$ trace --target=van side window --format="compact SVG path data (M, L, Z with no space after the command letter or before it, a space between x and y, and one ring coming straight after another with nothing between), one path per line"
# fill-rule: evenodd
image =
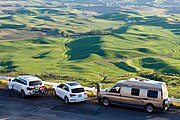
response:
M120 86L116 86L112 88L109 92L118 93L120 93L121 87Z
M134 88L132 88L131 91L131 95L139 96L140 89Z
M156 98L158 97L158 91L148 90L147 95L147 97Z

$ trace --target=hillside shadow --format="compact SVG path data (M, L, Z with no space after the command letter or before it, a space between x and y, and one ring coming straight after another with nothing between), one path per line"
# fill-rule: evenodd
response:
M180 29L180 24L179 23L173 24L168 23L166 18L161 17L157 16L146 16L145 18L145 22L139 22L138 25L150 26L154 26L161 27L164 29L168 29L175 34L178 35L180 34L180 30L179 27Z
M128 39L118 34L113 34L110 36L112 36L119 39L124 40L128 40Z
M13 61L9 60L4 60L0 62L0 66L4 67L4 69L9 70L13 70L18 67L13 65Z
M81 25L85 23L81 22L70 20L69 22Z
M136 50L143 53L147 54L151 54L155 53L151 50L147 48L137 48L133 50Z
M0 17L0 20L12 20L14 18L11 16L6 16L4 17Z
M113 64L117 67L126 71L131 72L137 72L136 68L133 67L129 65L125 62L114 62L116 63L111 63Z
M151 58L145 58L141 59L141 66L145 68L151 68L149 69L159 70L164 67L168 66L165 62L159 59Z
M34 12L30 10L23 9L19 9L14 12L17 14L23 14L28 15L26 14L31 15L37 15L36 12Z
M154 58L144 58L140 60L140 65L145 68L152 69L158 71L160 71L166 73L175 73L179 74L180 72L179 70L167 63L167 62L160 59Z
M126 33L129 28L134 25L153 26L162 27L163 29L167 29L174 33L176 35L180 35L180 24L178 23L174 24L168 23L167 19L166 18L154 15L155 16L145 16L141 17L143 16L141 15L137 12L131 12L125 11L120 13L115 13L104 15L97 16L96 19L101 19L115 21L122 21L126 22L126 25L121 27L117 29L112 30L113 33L116 33L121 34ZM140 16L137 16L138 14ZM134 16L135 14L136 16Z
M129 16L128 14L124 14L117 12L119 13L115 13L103 15L101 15L94 18L107 20L117 21L121 20L122 21L126 20Z
M101 56L103 56L104 58L105 54L104 52L101 48L101 45L99 45L103 42L101 41L99 36L94 36L96 37L87 37L75 40L70 42L66 44L66 47L70 49L69 50L66 54L70 57L69 58L68 60L77 60L84 59L88 58L91 54L95 54Z
M7 28L12 29L16 29L25 28L27 26L25 25L10 24L3 24L5 23L1 24L0 29L4 29Z
M51 17L47 16L37 16L39 17L35 17L35 18L46 21L55 22Z
M31 41L35 44L50 44L54 42L47 39L43 38L39 38Z
M42 14L46 13L51 14L56 14L60 12L59 10L49 9L41 9L37 11Z
M126 33L130 26L124 26L120 27L117 29L112 30L112 33L122 34Z

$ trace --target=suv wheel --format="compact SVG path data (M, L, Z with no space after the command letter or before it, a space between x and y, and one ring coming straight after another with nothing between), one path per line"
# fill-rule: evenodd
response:
M24 98L25 98L25 94L24 90L21 90L21 97Z
M67 96L65 96L64 100L66 104L69 104L69 100Z
M154 111L154 106L151 104L147 104L145 107L145 111L149 113L153 113Z
M54 88L52 93L54 97L55 95L56 97L56 92Z
M110 100L107 98L103 98L102 100L102 104L105 106L109 106L110 104Z

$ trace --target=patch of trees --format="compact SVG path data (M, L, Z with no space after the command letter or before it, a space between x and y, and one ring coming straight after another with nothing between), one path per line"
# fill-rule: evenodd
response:
M64 37L70 37L69 33L64 31L61 31L61 36Z
M108 35L112 34L110 30L89 30L91 31L81 34L84 35Z
M34 27L30 29L32 30L30 31L39 31L44 32L48 35L60 35L59 30L58 29L44 28L38 28Z
M25 15L36 16L38 14L35 12L33 12L29 10L20 9L20 10L15 11L14 15L15 14L20 15L22 14Z

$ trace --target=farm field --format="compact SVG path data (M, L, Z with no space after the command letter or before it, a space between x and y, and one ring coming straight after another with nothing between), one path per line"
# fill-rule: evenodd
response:
M96 82L107 76L107 84L103 85L108 87L118 80L125 79L121 76L139 77L141 73L152 73L156 72L168 76L176 76L178 80L172 81L165 81L168 83L171 90L171 95L176 95L180 97L179 89L180 85L179 81L180 69L180 14L176 13L170 14L169 8L175 5L176 1L168 6L163 6L159 2L153 6L146 3L140 4L143 7L133 7L132 4L127 6L124 2L118 4L122 5L122 7L117 6L102 6L102 3L84 3L79 0L76 2L58 2L54 1L38 2L34 0L35 2L13 2L0 0L0 69L3 75L7 74L2 71L20 71L27 74L39 75L53 73L54 75L67 76L84 80L83 85L91 85L91 81ZM102 10L107 8L113 12ZM147 9L153 9L149 13ZM162 7L160 12L158 7Z

